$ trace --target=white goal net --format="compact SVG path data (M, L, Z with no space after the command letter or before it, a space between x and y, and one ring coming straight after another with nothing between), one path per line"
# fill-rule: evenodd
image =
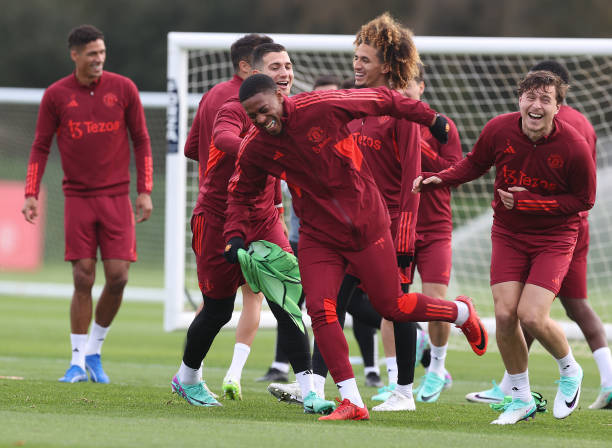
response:
M567 102L585 114L593 124L598 136L598 199L591 215L591 244L588 275L590 302L605 322L612 323L612 307L607 299L612 289L612 248L610 215L612 194L612 39L548 39L514 38L417 37L415 42L426 65L426 88L423 100L454 120L460 133L464 154L470 151L485 123L496 115L517 110L516 86L519 80L533 65L544 59L555 59L567 66L572 78ZM199 97L214 85L231 77L233 72L229 54L230 44L244 34L206 33L170 33L168 37L168 89L171 99L168 111L168 151L166 163L166 207L165 268L166 297L165 328L169 330L186 325L193 317L185 303L189 294L200 299L190 238L189 221L198 190L198 166L183 156L184 141L195 109L189 106L189 95ZM493 316L493 307L488 282L489 278L492 177L490 173L481 179L462 186L453 192L453 273L448 296L461 293L473 296L483 316ZM342 79L352 76L353 35L304 35L270 34L273 39L287 48L294 65L295 78L293 94L309 89L319 75L334 74ZM562 317L561 307L556 305L554 311L556 317Z

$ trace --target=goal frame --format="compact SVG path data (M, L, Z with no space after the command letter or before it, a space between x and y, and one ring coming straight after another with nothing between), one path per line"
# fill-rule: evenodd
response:
M247 33L215 33L169 32L167 42L167 87L168 99L166 136L167 144L166 167L166 188L164 278L165 283L164 316L164 330L169 331L187 327L195 314L183 310L185 298L185 243L187 225L186 208L186 171L187 161L183 154L183 150L188 129L188 109L190 102L188 90L188 51L193 50L228 50L233 42ZM421 54L438 53L513 55L612 55L612 39L586 38L532 38L486 37L415 36L414 41ZM282 43L288 51L337 52L349 52L353 50L354 35L292 34L267 34L276 42ZM607 324L608 339L612 339L612 331Z

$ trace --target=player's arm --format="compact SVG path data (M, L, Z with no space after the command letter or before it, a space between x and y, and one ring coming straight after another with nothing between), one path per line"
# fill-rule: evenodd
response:
M149 134L147 129L145 116L143 107L135 84L130 83L130 100L126 109L126 123L128 127L133 144L135 160L135 164L137 169L137 187L138 195L134 204L136 216L136 222L140 223L149 219L153 209L152 201L150 196L153 188L153 164L152 153Z
M187 137L184 148L184 156L199 163L199 141L201 121L201 117L202 111L204 107L204 102L206 97L206 93L202 98L200 102Z
M449 128L447 144L441 144L437 142L432 142L432 145L429 145L423 140L421 149L422 165L425 170L434 172L438 172L448 168L462 159L462 150L458 132L456 127L452 120L448 120Z
M457 186L480 177L488 171L495 162L495 147L493 143L493 137L495 133L494 125L489 122L482 131L473 149L467 156L448 168L438 172L424 172L413 180L413 193L426 192L432 189L439 188Z
M244 152L252 142L247 143L246 139L250 135L247 135L237 159L235 169L233 174L230 178L228 186L228 194L226 216L226 220L224 228L224 237L228 244L234 239L235 246L228 248L234 255L240 243L243 247L251 222L251 211L258 196L264 191L268 174L264 171L247 160L244 156ZM236 262L233 256L227 260L231 262Z
M509 189L512 196L512 202L505 202L503 194L498 191L506 208L513 209L521 213L539 215L569 215L591 209L594 204L596 192L596 167L585 144L584 151L575 151L576 156L572 161L568 172L569 186L571 193L545 196L531 192L527 190Z
M446 119L438 114L425 103L420 101L407 98L396 92L385 87L369 89L344 90L337 94L338 106L353 118L359 118L370 115L390 115L396 118L415 122L427 126L435 137L444 144L448 137L448 124Z
M400 211L399 222L395 239L395 245L397 254L398 266L405 268L409 266L414 255L416 238L416 223L418 214L419 196L411 194L412 180L419 174L421 167L421 157L420 146L421 136L418 124L402 120L396 120L396 127L395 131L400 162L402 171L400 197Z
M217 113L213 127L213 138L214 146L220 150L233 156L237 157L242 140L242 137L251 126L251 124L239 103L233 104L226 103Z
M53 101L52 96L47 89L44 94L39 109L34 139L31 149L27 167L25 191L25 200L22 211L27 222L33 223L38 215L38 197L40 190L40 185L46 166L54 133L58 129L60 122L60 118Z

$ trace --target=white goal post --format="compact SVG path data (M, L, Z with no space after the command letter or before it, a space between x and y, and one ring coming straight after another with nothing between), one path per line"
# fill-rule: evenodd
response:
M606 300L612 289L612 217L608 210L612 210L612 39L449 37L415 36L415 43L427 68L424 100L454 120L460 133L464 154L470 150L484 124L496 115L517 110L516 84L531 66L543 59L556 59L568 66L572 79L568 103L581 111L591 120L598 134L598 200L591 214L591 250L589 258L589 297L593 306L607 324L608 339L612 339L612 305ZM168 86L166 180L165 259L165 295L164 328L168 331L187 326L193 317L193 310L186 306L186 297L195 295L200 300L190 240L189 221L197 194L197 165L182 155L185 140L195 108L193 97L199 97L214 85L231 77L233 72L229 55L230 44L247 33L193 33L171 32L168 36ZM453 192L453 273L448 297L460 292L473 296L484 316L492 317L493 310L488 283L490 244L492 177L488 175ZM317 76L332 73L342 78L352 76L353 35L313 35L269 34L272 39L286 47L294 64L295 79L293 93L310 89ZM582 334L574 323L563 326L572 338ZM555 317L562 317L561 306L555 306Z

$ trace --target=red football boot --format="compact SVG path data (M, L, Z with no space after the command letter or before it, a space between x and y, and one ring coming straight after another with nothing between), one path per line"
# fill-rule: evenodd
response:
M488 334L472 303L472 299L466 296L458 296L455 300L465 303L468 307L469 311L469 316L465 323L459 327L466 337L472 349L477 355L481 356L486 352L488 341Z
M359 407L352 403L351 403L349 399L345 399L341 401L336 398L336 399L340 404L331 414L321 417L317 420L369 420L369 413L367 408L365 405L363 408Z

